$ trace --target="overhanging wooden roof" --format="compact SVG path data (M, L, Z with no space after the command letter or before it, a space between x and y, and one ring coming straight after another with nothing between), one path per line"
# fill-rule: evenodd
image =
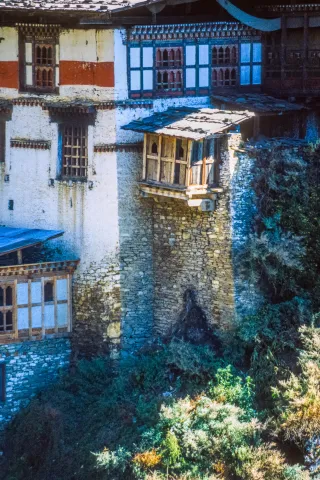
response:
M181 108L172 108L165 111L156 113L149 117L131 122L122 128L126 130L131 130L144 133L151 133L190 139L197 141L216 134L219 134L251 118L255 114L246 110L241 112L222 110L210 108L190 108L185 107Z
M45 0L0 0L0 9L5 10L39 12L55 12L90 13L105 13L124 10L156 3L161 0Z
M232 92L228 92L224 93L211 95L212 102L223 108L233 108L237 110L248 110L252 112L263 114L278 114L296 112L305 109L305 106L293 103L288 101L263 94L242 93Z
M0 256L22 249L40 244L46 241L63 235L64 231L60 230L52 230L32 229L18 228L4 227L0 227Z

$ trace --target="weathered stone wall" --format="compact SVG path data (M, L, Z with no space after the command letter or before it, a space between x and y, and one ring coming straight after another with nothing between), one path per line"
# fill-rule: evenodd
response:
M156 332L163 335L169 333L178 321L184 306L184 294L188 289L195 290L198 304L206 315L209 324L227 328L232 322L234 311L234 283L233 276L230 201L230 192L231 158L229 144L232 138L233 143L242 141L240 135L232 135L221 138L221 154L220 185L225 191L218 196L215 212L202 212L197 209L191 208L180 201L174 200L160 200L154 203L153 212L154 226L154 242L153 246L154 258L154 319Z
M17 412L30 401L31 397L39 391L56 381L60 373L68 367L71 353L70 342L69 338L60 338L38 341L34 341L0 346L0 364L5 363L6 375L6 401L0 404L0 430L4 427L5 423L9 421L13 416Z
M263 300L262 296L258 289L256 284L250 283L250 280L246 280L239 270L239 266L237 262L237 258L247 243L249 235L253 230L254 219L256 212L256 198L252 184L254 176L255 158L247 153L237 150L237 144L235 146L233 166L231 176L231 196L230 201L231 221L232 243L234 274L235 308L235 313L239 320L244 316L254 313Z

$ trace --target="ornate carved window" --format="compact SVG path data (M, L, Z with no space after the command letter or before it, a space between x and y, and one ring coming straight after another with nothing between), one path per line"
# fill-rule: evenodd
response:
M212 86L215 87L227 87L232 86L232 87L237 85L237 69L235 68L214 68L212 72Z
M45 93L49 93L56 92L59 81L59 58L58 29L54 26L46 26L20 25L20 89L23 91L33 91Z
M237 65L238 61L238 45L224 45L222 46L214 46L212 49L212 64L213 66L220 65Z
M181 90L183 85L182 79L183 79L182 67L183 63L183 54L182 47L170 47L166 48L156 48L156 90L163 93Z
M61 126L62 130L62 178L84 179L87 177L88 157L88 129L87 125L69 124L64 124Z

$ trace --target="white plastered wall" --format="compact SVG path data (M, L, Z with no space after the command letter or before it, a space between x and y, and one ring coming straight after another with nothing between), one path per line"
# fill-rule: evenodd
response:
M114 255L118 244L117 173L116 158L114 154L103 155L94 152L94 143L115 143L115 133L113 117L114 111L107 110L98 112L96 126L88 126L88 182L69 182L57 180L58 152L58 124L50 121L49 114L40 107L14 106L12 120L7 123L7 153L5 165L0 165L0 224L16 227L61 229L66 232L61 239L49 243L60 248L64 259L79 257L81 261L78 272L85 269L93 262L99 263L107 254ZM10 138L26 138L32 140L46 140L51 142L51 150L40 150L20 148L10 148ZM14 200L14 211L8 210L8 200ZM4 182L4 174L9 174L9 182ZM49 186L49 179L54 179L54 186Z

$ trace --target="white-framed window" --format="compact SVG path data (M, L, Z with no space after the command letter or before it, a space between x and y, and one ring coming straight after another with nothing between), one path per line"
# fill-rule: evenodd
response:
M30 279L21 278L12 281L0 282L0 343L3 335L15 338L23 338L38 335L53 334L71 331L71 304L72 300L71 289L71 275L62 273L55 275L41 276Z
M152 46L148 46L142 47L138 46L134 46L129 48L129 71L130 89L132 92L151 91L153 90L153 78L154 56L154 50Z
M240 85L261 85L262 77L262 43L247 43L241 43L240 48Z

